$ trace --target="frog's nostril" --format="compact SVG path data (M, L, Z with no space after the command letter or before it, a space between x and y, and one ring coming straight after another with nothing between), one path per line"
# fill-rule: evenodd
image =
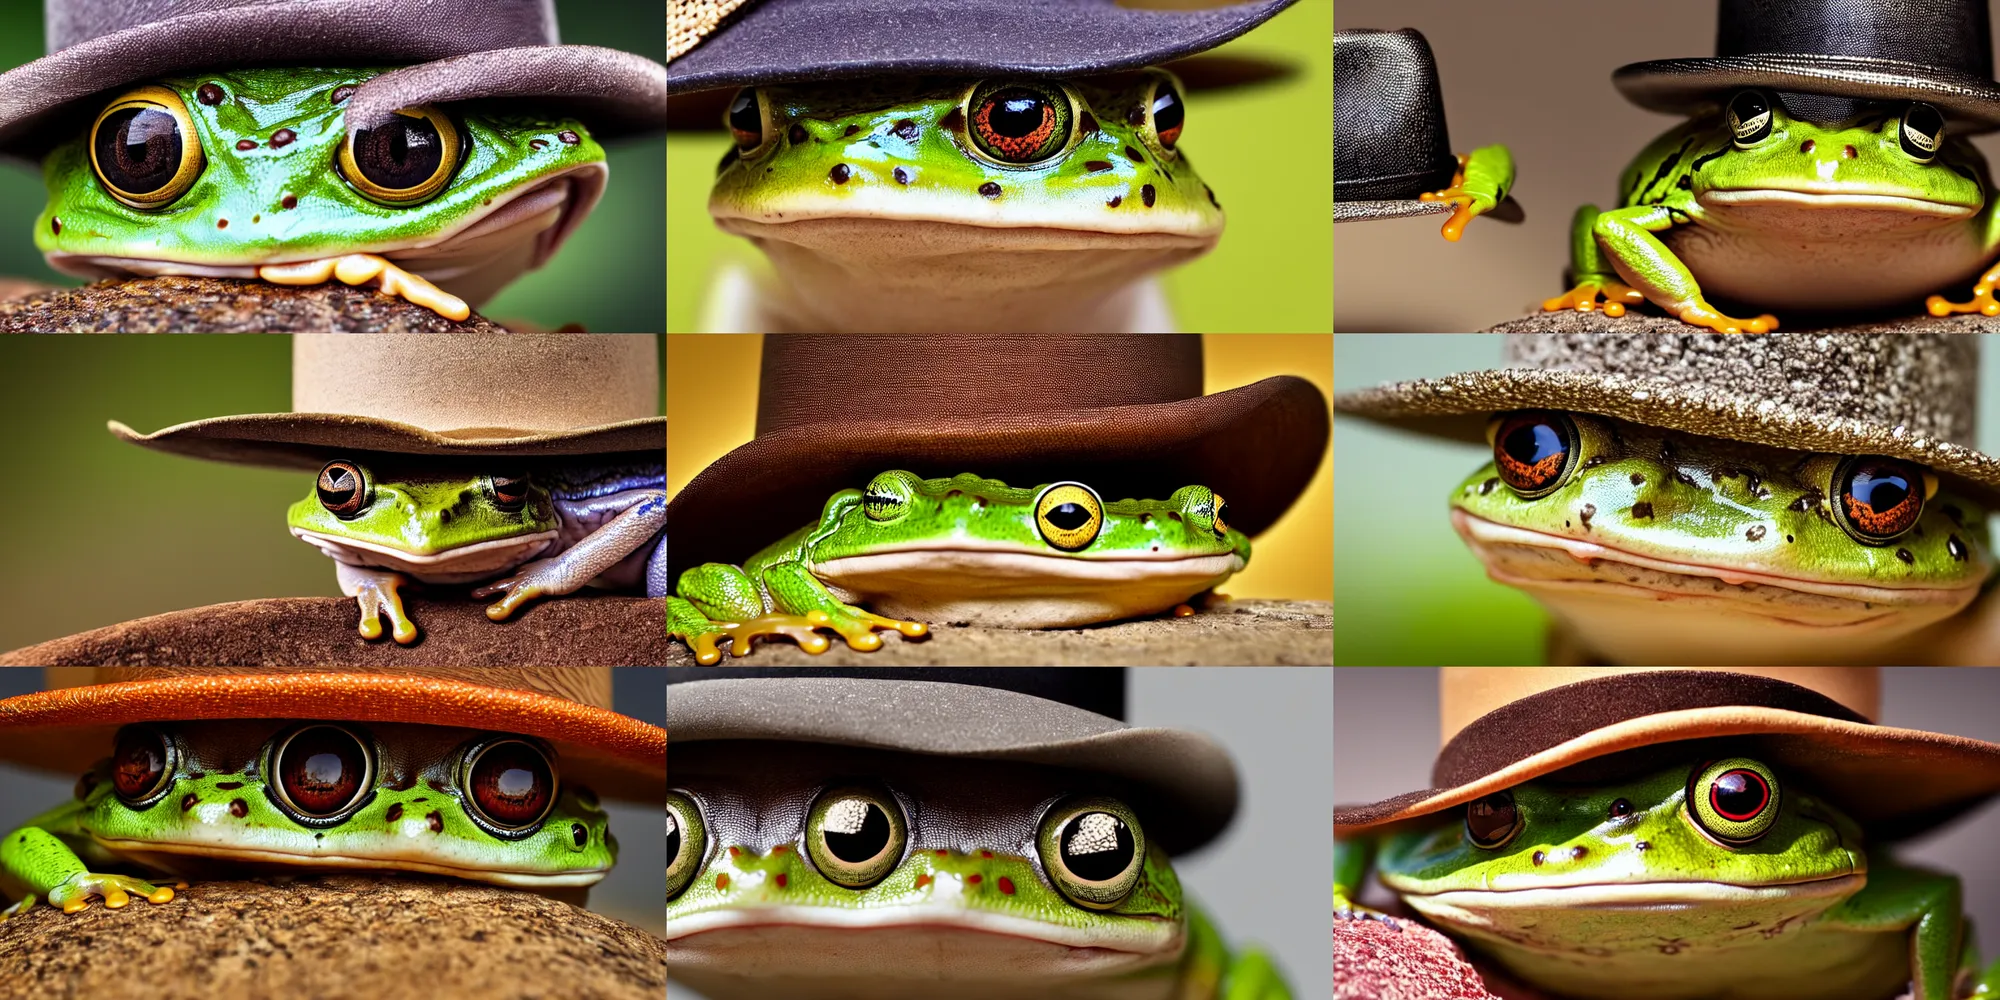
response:
M1855 159L1858 155L1856 148L1850 144L1843 147L1843 156L1847 159Z
M1799 150L1803 153L1808 154L1812 153L1816 145L1815 141L1811 139L1807 139L1801 145Z

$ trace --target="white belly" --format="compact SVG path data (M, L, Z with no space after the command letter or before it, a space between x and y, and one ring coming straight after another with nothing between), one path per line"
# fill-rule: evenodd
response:
M1690 270L1707 295L1776 310L1807 311L1865 309L1910 303L1932 294L1962 295L1991 257L1972 220L1860 207L1806 207L1788 204L1714 205L1704 202L1705 223L1674 228L1662 238Z

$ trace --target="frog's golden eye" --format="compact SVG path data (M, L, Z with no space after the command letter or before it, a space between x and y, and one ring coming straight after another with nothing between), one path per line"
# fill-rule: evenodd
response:
M1213 496L1214 504L1213 525L1215 533L1219 536L1225 536L1230 528L1226 522L1230 514L1227 502L1221 495L1217 494Z
M537 831L555 804L559 781L552 755L536 744L518 737L499 737L471 748L464 756L458 780L472 819L484 830L502 840L519 840Z
M1144 833L1134 813L1120 801L1107 798L1084 798L1065 801L1043 818L1036 842L1044 869L1057 890L1072 903L1086 909L1109 910L1128 898L1142 877L1147 848Z
M459 164L463 141L457 126L447 115L428 104L396 111L396 119L378 128L348 132L338 150L338 164L341 174L354 189L372 201L394 207L407 207L430 200L445 188Z
M1764 93L1754 90L1744 90L1733 96L1728 106L1727 113L1735 144L1740 148L1748 148L1770 135L1775 124L1770 100Z
M903 516L907 511L920 483L915 474L897 470L883 473L873 478L864 490L863 497L864 512L870 520L878 522L892 521Z
M1468 838L1474 845L1483 849L1497 849L1509 842L1526 826L1510 791L1501 791L1470 802L1466 807L1465 826Z
M327 511L342 519L350 519L359 514L368 503L370 490L366 475L358 465L345 461L333 461L323 467L316 484L317 497Z
M1037 528L1050 545L1065 551L1075 551L1087 547L1097 536L1103 526L1103 504L1097 494L1086 485L1074 482L1063 482L1047 486L1036 499L1034 511Z
M1526 410L1507 414L1498 420L1492 438L1495 465L1500 479L1524 499L1536 499L1553 492L1565 482L1576 462L1578 435L1575 425L1566 415L1556 411Z
M147 210L164 208L189 190L204 168L205 160L194 122L180 96L168 87L144 86L126 93L101 112L92 127L89 146L94 173L114 199L132 208Z
M833 788L818 796L809 811L806 830L807 851L815 867L830 881L850 889L864 889L883 879L902 860L908 840L907 826L900 805L887 791L857 786Z
M267 768L271 797L289 817L305 826L321 827L339 824L372 799L376 757L371 744L349 726L325 723L303 725L284 734L273 746Z
M776 133L769 123L769 100L760 88L750 87L738 91L728 106L726 120L740 155L749 157L762 148Z
M1945 122L1943 116L1932 106L1918 102L1911 104L1902 117L1899 128L1900 144L1905 153L1917 160L1927 162L1935 158L1942 145L1945 132Z
M1779 814L1780 786L1775 773L1758 761L1747 758L1730 758L1713 762L1691 772L1685 796L1686 807L1698 827L1714 839L1731 846L1748 844L1762 837L1776 822Z
M1156 82L1148 108L1148 120L1162 147L1169 150L1174 149L1184 125L1185 107L1177 87L1172 80L1163 78Z
M500 510L511 513L521 511L525 506L529 496L530 479L525 475L498 475L487 477L486 482L494 505Z
M1034 164L1051 158L1069 145L1074 131L1074 111L1070 96L1062 88L1038 83L1003 81L982 83L972 91L967 110L967 131L978 153L1006 165Z
M666 797L666 898L671 901L686 889L705 862L708 848L705 825L698 807L688 796L669 790Z
M157 800L169 785L176 766L174 745L159 729L144 725L131 725L123 728L117 733L111 765L111 775L115 793L129 806L143 807Z
M1836 519L1851 536L1866 545L1885 545L1911 530L1918 523L1926 499L1934 492L1935 477L1921 467L1909 462L1880 456L1857 456L1845 460L1835 471L1831 492Z

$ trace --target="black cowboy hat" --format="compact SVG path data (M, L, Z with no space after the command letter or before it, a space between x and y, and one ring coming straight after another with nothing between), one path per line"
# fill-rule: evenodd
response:
M1420 201L1419 195L1448 187L1459 165L1450 144L1439 79L1432 51L1422 33L1408 28L1393 32L1368 29L1335 32L1334 218L1337 223L1448 213L1455 207L1449 200ZM1523 217L1518 205L1510 196L1491 217L1515 223Z

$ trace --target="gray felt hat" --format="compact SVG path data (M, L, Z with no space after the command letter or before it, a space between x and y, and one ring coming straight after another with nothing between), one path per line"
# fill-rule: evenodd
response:
M37 158L51 145L72 113L107 89L179 72L247 66L408 64L360 85L344 116L349 131L381 126L399 107L501 96L532 101L577 116L601 139L663 128L666 112L666 70L661 64L632 53L602 47L559 44L553 0L154 0L46 0L46 56L0 74L0 154Z
M1504 352L1508 367L1382 385L1337 396L1335 410L1420 432L1472 442L1484 442L1487 416L1497 411L1533 408L1575 410L1688 433L1803 451L1890 456L1918 462L1962 480L1988 505L2000 502L2000 461L1975 449L1979 337L1971 334L1776 332L1755 336L1716 334L1508 334Z

